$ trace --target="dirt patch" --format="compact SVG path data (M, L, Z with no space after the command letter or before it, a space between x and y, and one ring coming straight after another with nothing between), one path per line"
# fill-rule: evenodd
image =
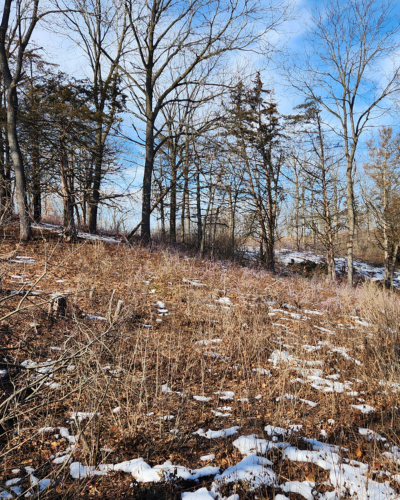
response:
M293 271L299 274L310 277L311 276L320 276L328 274L328 265L325 263L318 263L308 260L300 262L295 262L292 258L292 262L288 263L288 268Z

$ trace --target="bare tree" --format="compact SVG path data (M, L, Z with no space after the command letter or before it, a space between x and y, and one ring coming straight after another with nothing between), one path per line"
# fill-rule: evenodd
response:
M343 142L346 166L348 227L347 257L348 261L348 282L353 283L353 247L355 228L354 168L357 149L362 135L371 120L382 114L387 103L387 98L400 90L399 66L393 62L393 68L386 72L384 65L396 54L399 47L396 37L400 29L399 22L394 22L396 2L389 0L350 0L345 3L334 0L325 3L313 12L307 40L313 51L301 58L289 69L288 76L293 86L298 89L307 97L318 103L333 120L332 127L340 136Z
M179 96L174 91L174 97L161 108L160 116L162 116L162 130L158 129L155 151L159 151L167 159L168 173L164 169L164 175L170 174L170 212L169 221L170 239L174 244L177 239L178 191L179 187L178 178L182 178L183 184L181 206L181 221L182 241L185 234L190 232L190 194L189 189L190 181L193 176L193 143L202 139L205 133L210 131L219 120L207 107L207 104L217 96L218 92L207 92L201 86L188 84L179 88ZM159 179L155 182L160 183Z
M288 13L284 4L279 2L271 7L261 8L257 1L228 0L192 0L185 2L170 0L155 0L137 3L132 0L126 0L125 5L128 17L128 29L134 40L131 46L132 52L126 56L123 71L130 86L132 98L135 106L134 115L145 124L143 143L145 150L145 159L142 190L142 236L147 240L150 236L150 221L152 178L156 150L157 128L156 123L162 108L173 99L175 90L188 83L203 85L211 84L210 75L216 64L225 54L246 49L251 50L258 41L265 40L266 33L281 23ZM196 72L199 67L209 65L209 70Z
M95 233L97 229L97 219L100 200L100 189L104 174L104 162L106 141L117 120L117 113L121 111L122 101L119 86L119 74L118 65L123 52L126 28L126 17L123 9L113 1L97 0L71 0L64 3L62 10L64 15L66 35L83 50L87 57L92 75L91 79L93 84L93 102L96 112L94 117L96 124L93 152L94 158L94 167L90 181L89 206L89 231ZM110 61L104 54L105 49L110 50L111 44L113 48L113 56Z
M10 149L8 144L7 129L6 97L3 83L1 83L0 92L1 90L0 97L1 126L0 133L0 211L2 224L10 216L12 215L12 195L11 168Z
M369 161L364 164L364 169L372 183L364 197L367 208L371 211L374 216L377 226L376 235L378 242L384 253L384 283L387 288L391 288L400 242L400 176L400 135L394 136L392 127L383 127L379 132L378 144L375 137L368 142Z
M0 66L5 90L7 118L7 136L14 168L16 191L16 199L20 220L20 237L22 241L28 241L31 235L31 227L27 203L25 169L22 155L18 140L17 127L18 97L17 86L22 76L25 52L37 23L44 14L38 15L39 0L33 0L23 3L19 0L15 3L15 9L12 13L12 6L13 0L5 0L0 28ZM16 41L17 47L15 51L11 51L8 43Z
M336 151L336 145L329 141L321 119L321 111L317 104L311 101L297 107L304 110L302 119L306 124L302 135L303 145L307 150L307 154L301 154L297 169L295 169L296 201L296 209L298 202L298 169L301 172L305 189L309 195L309 203L310 213L305 223L311 230L315 240L319 242L324 247L328 270L328 280L334 280L336 276L335 259L337 235L341 227L338 223L342 211L337 207L338 181L338 174L341 160Z

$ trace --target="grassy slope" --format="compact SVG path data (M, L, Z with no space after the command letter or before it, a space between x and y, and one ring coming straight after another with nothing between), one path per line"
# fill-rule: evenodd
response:
M199 456L215 453L213 464L223 469L240 461L241 453L232 445L233 438L208 440L192 433L198 429L219 429L240 425L240 435L255 434L265 437L264 426L304 425L300 435L347 447L342 456L371 464L371 469L398 472L382 453L387 450L381 441L369 440L359 434L358 427L373 429L394 444L399 445L399 392L381 382L399 382L398 361L399 299L370 285L354 289L340 285L330 286L318 279L272 275L262 270L238 267L232 264L197 260L168 249L127 248L87 242L70 247L48 236L45 242L40 235L17 254L36 258L35 265L2 262L2 317L16 308L22 297L9 299L8 292L18 288L19 275L33 283L42 276L33 289L43 292L38 296L27 296L21 306L29 308L2 321L1 330L8 361L16 366L25 361L65 360L50 381L61 385L57 388L42 386L36 395L29 389L2 412L13 417L3 424L0 483L15 476L10 470L24 466L40 467L36 476L58 478L46 494L51 498L152 498L180 498L180 491L197 489L201 486L179 480L175 485L142 485L131 488L132 476L120 472L79 481L70 478L68 466L55 466L49 457L70 445L65 438L56 439L53 433L37 433L44 426L66 427L80 438L73 458L85 464L114 463L142 456L151 466L168 461L195 469L203 466ZM316 465L281 460L280 450L268 454L281 481L310 480L323 484L328 473ZM337 375L336 382L352 382L344 393L329 392L311 387L312 368L324 370L322 376ZM9 378L3 378L2 400L31 381L31 373L9 366ZM53 319L47 315L47 305L38 306L56 292L68 292L67 317ZM91 320L85 314L105 316L114 311L118 300L125 302L121 315L113 321ZM97 412L101 414L76 426L69 417L72 411ZM268 359L277 350L287 351L293 357L274 366ZM17 245L12 234L7 234L0 251L5 254ZM366 415L349 405L360 404L359 397L376 410ZM216 391L234 391L234 400L219 400ZM298 399L285 399L285 393L318 403L314 408ZM243 498L253 498L254 494L243 485L238 490ZM169 315L159 316L157 301L164 303ZM212 397L207 403L194 400L192 395ZM163 384L185 395L162 391ZM304 441L292 437L294 445L305 448ZM199 340L222 339L205 346ZM219 301L220 297L229 297L231 305ZM345 347L347 356L332 350ZM275 492L267 489L264 496L273 498ZM212 411L231 414L221 418ZM201 481L209 487L210 477ZM232 410L217 410L228 405ZM114 449L110 454L101 448ZM162 419L173 414L171 421ZM74 358L81 348L82 356Z

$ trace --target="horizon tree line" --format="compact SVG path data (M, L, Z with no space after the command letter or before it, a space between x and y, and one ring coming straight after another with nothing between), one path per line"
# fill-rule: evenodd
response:
M267 269L275 270L275 242L291 229L298 248L309 234L325 250L330 279L334 279L339 235L347 232L347 280L353 284L354 240L365 213L374 226L378 243L384 255L386 287L391 285L398 252L396 183L386 179L396 179L397 137L392 128L382 128L376 139L367 132L390 106L389 98L396 98L400 90L400 68L394 64L381 78L371 76L400 49L396 39L400 24L394 23L395 1L351 0L344 6L337 0L315 10L304 40L308 43L300 55L282 61L282 75L305 103L293 108L293 115L281 115L271 87L262 80L261 72L242 67L232 70L236 55L252 52L278 58L268 37L292 16L292 6L280 0L266 6L255 1L193 0L155 0L148 2L124 0L5 0L0 27L0 207L3 222L17 209L22 242L31 238L31 224L42 220L44 196L51 194L62 199L64 235L71 241L77 240L77 224L96 234L100 206L117 204L124 194L107 188L113 176L124 176L126 165L121 155L129 140L142 160L141 206L140 223L127 234L130 239L139 231L143 241L151 240L151 220L156 213L162 235L173 242L195 243L200 252L217 253L217 245L225 245L229 255L234 258L238 243L252 237L259 245L259 260ZM36 26L43 22L75 43L86 56L89 77L79 80L46 62L32 41ZM367 144L369 155L359 189L355 169L362 144ZM290 217L283 213L288 206L294 207ZM368 197L364 188L372 186Z

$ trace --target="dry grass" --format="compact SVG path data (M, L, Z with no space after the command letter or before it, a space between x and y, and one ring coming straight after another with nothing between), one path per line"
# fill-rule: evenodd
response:
M53 465L50 456L70 446L66 438L55 439L52 433L37 433L42 427L65 427L80 440L72 458L85 464L114 463L142 456L151 466L167 461L193 468L202 467L200 456L215 453L213 464L224 469L241 459L231 439L208 440L192 433L200 428L213 430L239 425L241 434L265 435L264 426L303 425L301 436L320 439L349 449L342 456L371 464L373 470L397 468L381 455L386 449L380 441L368 441L358 433L358 427L371 428L395 444L399 444L399 391L392 383L400 383L398 360L400 299L369 284L353 289L340 285L331 287L318 278L282 277L261 270L187 257L170 249L107 246L98 242L66 246L47 234L26 246L20 254L35 257L36 265L3 263L3 315L14 311L22 297L9 298L8 291L16 288L11 275L21 275L33 282L34 276L44 274L39 283L41 295L26 297L23 305L33 306L2 321L4 345L9 367L9 378L3 378L2 401L19 388L31 387L3 411L10 418L3 423L0 483L13 477L11 470L25 466L36 468L38 478L50 477L56 482L41 495L45 498L180 498L180 491L201 487L184 481L163 485L138 485L131 489L132 476L118 472L79 481L70 478L68 466ZM317 466L281 460L281 451L269 455L281 480L314 480L323 491L326 472ZM26 359L42 362L50 358L58 361L59 370L49 380L61 385L56 389L44 385L36 395L30 372L16 368ZM304 370L319 369L322 361L325 376L338 374L338 382L351 381L351 392L326 392L313 388ZM69 295L67 317L53 318L47 314L47 305L37 305L56 291ZM286 350L293 358L275 367L268 359L276 351ZM377 410L365 415L349 406L360 397ZM77 425L69 416L76 411L99 413ZM0 254L11 250L16 242L9 233L3 242ZM216 391L234 391L233 401L219 400ZM285 393L318 403L314 408L298 399L284 399ZM242 498L253 498L255 494L242 485L238 489ZM226 418L214 414L224 405L233 407ZM119 318L112 318L118 299L125 305ZM260 498L273 498L277 490L259 490ZM168 315L159 316L156 301L164 302ZM192 396L211 396L210 402L198 402ZM301 438L290 438L299 448L307 446ZM107 321L89 319L88 314L107 317ZM334 349L343 348L358 364ZM231 306L218 302L221 297L229 297ZM198 342L213 339L222 341L204 345ZM270 378L256 369L270 370ZM306 311L321 311L321 316Z

